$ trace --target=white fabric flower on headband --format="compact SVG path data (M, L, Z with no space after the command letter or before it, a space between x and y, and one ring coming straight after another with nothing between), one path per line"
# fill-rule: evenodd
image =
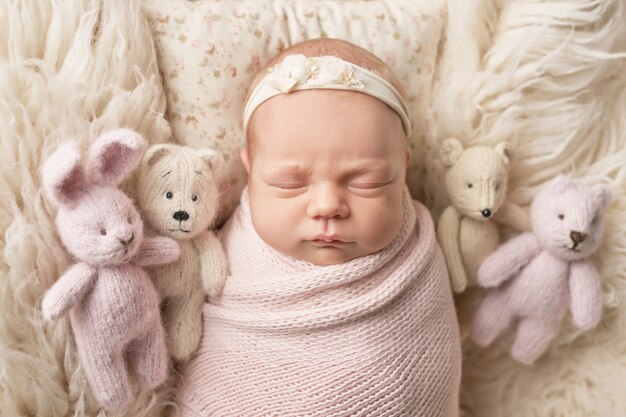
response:
M350 64L336 57L331 56L315 57L306 57L303 55L289 55L283 59L283 61L275 66L268 69L267 79L275 88L283 93L289 92L298 84L312 87L333 84L338 84L346 87L361 88L365 87L360 76Z

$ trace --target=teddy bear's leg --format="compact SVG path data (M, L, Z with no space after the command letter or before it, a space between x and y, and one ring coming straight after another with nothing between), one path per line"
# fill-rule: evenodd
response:
M202 333L202 306L204 299L204 291L200 288L188 297L178 298L174 298L169 300L166 313L166 329L168 348L171 354L178 362L186 359L195 351L199 344Z
M132 369L143 386L149 389L153 389L163 383L167 376L167 351L165 339L165 334L159 318L151 324L147 333L132 342L130 346L129 361Z
M542 354L558 332L559 328L559 321L544 321L536 319L526 318L519 322L516 338L512 348L512 356L521 363L528 364L532 364Z
M130 384L123 355L121 351L107 351L108 348L103 341L95 340L84 341L83 339L77 339L77 346L83 367L92 390L98 402L107 409L119 409L125 405L132 397L133 393Z
M474 316L472 321L471 334L472 339L478 346L485 347L490 345L497 336L510 325L513 315L508 306L508 295L505 289L489 290Z

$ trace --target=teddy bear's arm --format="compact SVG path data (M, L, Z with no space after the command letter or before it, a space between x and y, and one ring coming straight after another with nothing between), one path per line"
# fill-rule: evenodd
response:
M42 302L42 309L44 320L51 320L56 319L62 316L76 303L80 301L83 297L91 288L97 276L97 268L82 262L74 265L67 270L48 291L45 295Z
M570 307L574 323L578 327L582 330L587 330L594 327L599 322L602 308L602 298L601 287L597 272L595 268L591 262L586 261L577 261L570 264L569 280L570 300Z
M531 226L530 215L528 211L519 206L509 202L504 202L494 216L494 220L498 222L512 227L521 232L529 232L532 228Z
M141 266L160 265L170 263L178 259L180 252L179 244L174 240L170 238L162 236L158 236L156 237L144 238L138 251L132 259L131 262L136 265Z
M530 261L540 253L541 247L537 239L533 233L524 233L499 246L497 250L487 257L480 266L478 272L478 283L484 287L496 287L519 273Z
M205 293L211 297L220 295L223 289L227 273L227 261L220 241L212 232L206 231L194 239L194 243L198 251L199 255L201 270L201 277Z
M459 242L459 238L460 222L461 216L453 206L448 206L439 219L437 234L446 262L450 276L451 284L453 291L459 293L465 290L467 283L467 275L463 264Z

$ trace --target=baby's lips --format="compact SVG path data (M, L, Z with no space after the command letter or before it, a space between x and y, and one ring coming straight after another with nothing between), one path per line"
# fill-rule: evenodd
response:
M314 236L311 240L314 241L319 241L330 242L337 241L343 243L347 243L348 241L344 239L342 239L339 235L335 234L319 234Z

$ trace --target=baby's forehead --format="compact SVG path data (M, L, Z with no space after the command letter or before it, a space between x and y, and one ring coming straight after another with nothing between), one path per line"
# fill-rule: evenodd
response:
M397 135L406 144L402 122L398 114L385 103L369 95L353 91L335 90L324 90L320 89L295 92L287 95L280 95L272 98L261 105L251 117L248 132L248 143L264 141L265 138L285 135L294 136L321 134L340 134L369 136L379 134L381 140L388 140Z

